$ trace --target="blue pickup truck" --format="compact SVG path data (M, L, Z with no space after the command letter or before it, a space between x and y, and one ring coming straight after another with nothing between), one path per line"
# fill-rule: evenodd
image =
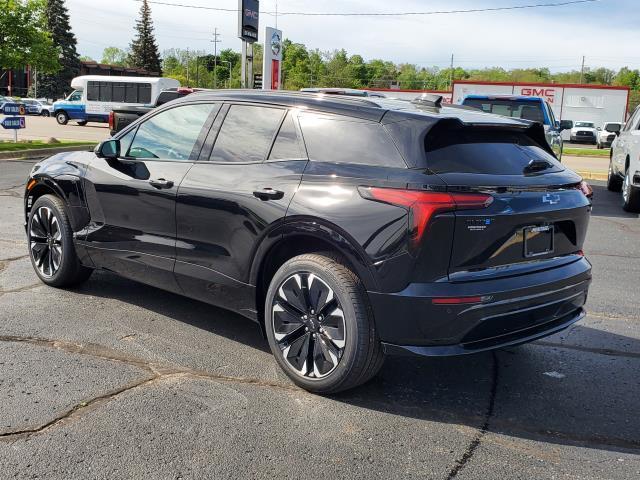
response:
M551 107L547 101L540 97L505 95L469 95L462 101L463 105L478 109L486 113L491 113L524 120L541 123L544 127L547 140L559 159L561 159L563 148L563 141L561 135L562 130L572 129L572 121L557 121Z

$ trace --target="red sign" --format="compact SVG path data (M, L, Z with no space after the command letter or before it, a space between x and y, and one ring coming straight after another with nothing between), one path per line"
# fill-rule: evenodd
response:
M272 62L271 77L271 88L275 90L279 89L280 88L279 81L279 76L280 62L277 60L273 59Z
M534 87L528 88L530 87L522 87L521 90L521 95L524 96L541 97L546 99L550 104L554 104L555 94L555 89L553 88L538 87L538 88Z

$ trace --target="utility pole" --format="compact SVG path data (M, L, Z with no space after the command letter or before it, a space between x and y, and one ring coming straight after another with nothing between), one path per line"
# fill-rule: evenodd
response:
M585 56L583 56L582 59L581 73L580 78L580 82L578 83L582 84L583 82L584 73L585 65Z
M186 72L187 88L189 85L189 59L190 57L189 52L189 48L187 48L186 54L187 52L186 67Z
M218 37L219 37L217 26L214 30L213 39L211 42L214 43L214 89L218 88L217 87L217 44L221 42Z
M449 89L451 90L453 89L454 71L454 54L452 54L451 57L450 70L450 74Z

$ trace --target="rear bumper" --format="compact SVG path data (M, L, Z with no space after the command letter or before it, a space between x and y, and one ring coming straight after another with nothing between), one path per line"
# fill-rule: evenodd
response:
M516 276L463 282L445 282L425 284L413 284L403 291L393 294L369 293L378 331L386 352L392 354L413 354L429 356L459 355L489 350L528 342L560 331L584 317L583 307L586 302L591 279L591 266L585 258L580 259L557 268ZM484 296L484 303L469 305L433 305L433 298Z

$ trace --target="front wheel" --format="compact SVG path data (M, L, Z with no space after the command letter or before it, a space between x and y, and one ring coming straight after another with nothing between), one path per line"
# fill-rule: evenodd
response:
M63 111L61 111L56 113L56 119L58 124L62 125L66 125L69 121L69 117L67 113Z
M629 212L636 213L640 212L640 188L633 186L632 175L631 169L629 167L626 172L624 182L622 187L622 191L623 209Z
M343 261L326 254L306 254L291 259L284 264L273 277L266 296L265 311L266 330L271 350L278 364L295 384L309 391L322 394L330 394L349 389L364 383L376 375L382 365L384 357L365 290L359 278Z
M51 114L50 113L48 110L44 110L41 112L41 116L46 117L50 117Z
M68 287L85 281L91 275L92 270L81 265L76 253L73 241L73 233L64 203L59 198L52 195L44 195L35 202L29 215L27 229L30 259L37 275L45 284L56 287Z
M610 159L607 181L607 190L615 192L620 192L622 184L622 182L618 175L614 172L612 159Z

